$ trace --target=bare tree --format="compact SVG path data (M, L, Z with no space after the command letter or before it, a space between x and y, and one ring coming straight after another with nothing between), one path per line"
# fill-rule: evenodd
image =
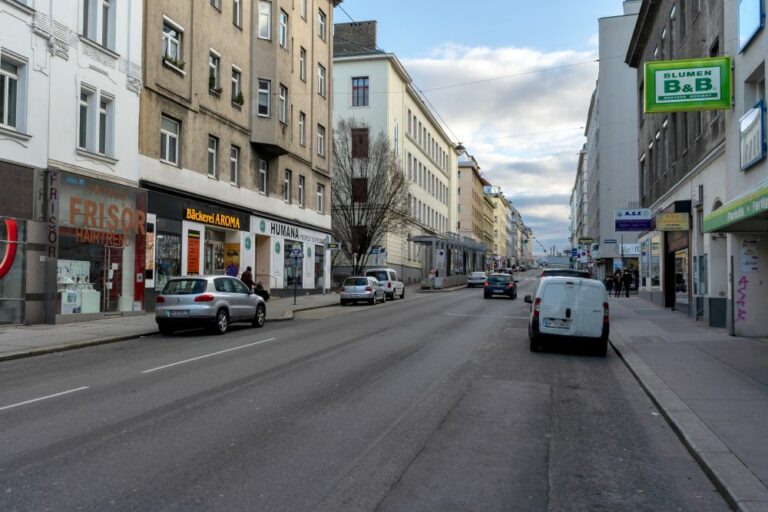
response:
M371 248L381 242L387 233L399 233L404 229L408 216L408 183L399 162L398 156L393 149L386 134L380 132L371 140L368 125L351 119L342 119L338 123L334 134L332 192L332 227L335 240L341 243L340 252L351 266L353 275L360 275L366 266Z

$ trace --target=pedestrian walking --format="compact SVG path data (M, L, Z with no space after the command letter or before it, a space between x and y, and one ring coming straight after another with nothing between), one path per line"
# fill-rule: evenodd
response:
M620 270L617 270L613 277L614 298L615 297L621 297L621 289L622 283L621 278L621 274Z
M611 296L613 289L613 280L612 276L608 276L605 280L605 285L609 296Z
M628 269L623 272L624 273L622 277L622 284L624 288L625 292L627 298L629 298L630 291L630 287L632 283L633 278L632 275Z
M248 266L241 276L240 279L248 288L251 292L254 288L255 283L252 275L252 270L250 266Z

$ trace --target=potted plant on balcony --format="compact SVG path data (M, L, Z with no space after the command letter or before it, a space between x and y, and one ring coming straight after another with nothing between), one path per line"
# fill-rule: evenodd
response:
M238 94L233 98L232 103L240 107L244 104L244 96L242 92L243 91L238 91Z

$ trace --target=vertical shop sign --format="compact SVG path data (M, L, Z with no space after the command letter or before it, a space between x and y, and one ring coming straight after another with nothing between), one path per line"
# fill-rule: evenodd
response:
M742 240L741 247L741 273L753 273L758 272L758 244L757 240Z
M199 259L200 249L200 232L191 230L188 233L187 267L187 275L194 275L199 274L200 263Z

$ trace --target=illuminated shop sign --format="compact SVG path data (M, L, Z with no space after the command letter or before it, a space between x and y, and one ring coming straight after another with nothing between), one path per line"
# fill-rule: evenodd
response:
M241 228L241 223L240 218L235 215L224 214L220 213L209 213L193 208L185 208L184 213L184 219L225 228L240 230Z

